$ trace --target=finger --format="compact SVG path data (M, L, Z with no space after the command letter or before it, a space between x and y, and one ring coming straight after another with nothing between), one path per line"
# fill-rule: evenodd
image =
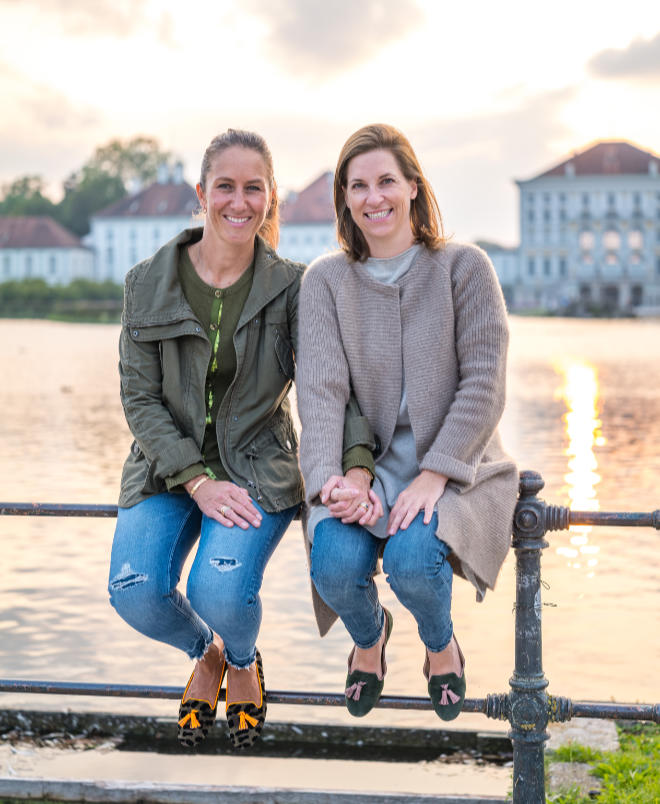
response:
M388 524L388 534L393 535L396 533L405 515L405 509L397 503L391 512Z
M361 493L358 489L345 487L346 488L335 487L330 494L330 499L335 502L338 502L344 500L352 500L361 495Z
M210 511L207 515L226 527L230 528L234 526L234 522L226 516L220 513L220 511L216 509Z
M247 521L240 516L233 508L232 510L228 512L226 516L242 529L245 530L249 529L250 525Z
M424 524L427 525L430 523L433 516L435 506L431 502L427 502L424 508Z
M342 502L332 503L327 506L329 511L331 512L333 516L343 516L348 514L353 508L351 502L345 501L340 501Z
M256 528L260 526L262 518L258 511L252 506L247 506L232 500L232 504L228 506L241 520L242 521L246 520ZM240 524L236 517L230 517L238 524ZM230 515L228 511L226 515ZM248 525L246 522L246 528Z
M412 508L408 509L400 524L399 529L406 530L418 514L418 510L417 506L413 506Z
M376 519L380 518L384 514L382 503L378 495L374 491L370 489L368 493L369 500L372 504L375 514L377 513Z
M321 502L325 504L334 488L342 485L343 478L339 476L333 475L326 482L322 487L320 494Z

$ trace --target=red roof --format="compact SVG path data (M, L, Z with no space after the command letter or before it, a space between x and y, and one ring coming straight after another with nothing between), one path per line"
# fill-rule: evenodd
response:
M660 157L652 152L643 150L632 144L624 141L598 142L580 153L576 152L570 157L535 178L551 176L566 175L568 164L573 166L575 175L649 174L649 161L659 161Z
M0 217L0 248L84 248L81 240L50 217L42 216L25 216L23 217Z
M283 224L302 223L334 223L336 219L333 202L333 174L329 171L324 173L298 194L290 196L282 205L280 212L280 217Z
M195 190L185 182L162 183L156 182L137 193L126 197L95 213L92 218L140 217L189 216L200 206Z

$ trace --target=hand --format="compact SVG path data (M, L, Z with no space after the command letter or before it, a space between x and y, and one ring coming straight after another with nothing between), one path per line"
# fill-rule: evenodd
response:
M369 473L357 467L348 471L344 477L338 476L331 476L321 490L321 501L326 504L333 517L340 518L344 524L356 522L363 526L373 525L383 514L382 503L376 494L371 490Z
M448 480L447 476L428 470L423 470L399 495L396 502L391 511L388 522L388 535L393 535L400 529L405 531L420 511L424 508L424 524L429 524L432 518L435 506L437 502L443 494Z
M193 499L204 514L227 527L231 527L235 524L243 529L247 529L251 525L257 528L261 525L262 516L253 504L248 492L234 483L209 479L198 486ZM203 475L200 475L183 484L188 492Z

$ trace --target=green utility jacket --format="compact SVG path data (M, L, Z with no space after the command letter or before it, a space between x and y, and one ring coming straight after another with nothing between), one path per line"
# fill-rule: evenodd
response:
M128 424L135 439L123 469L119 505L126 508L175 486L172 477L189 466L201 462L206 415L204 389L211 350L210 342L183 294L178 277L179 247L201 239L202 228L186 230L127 273L120 345L121 398ZM297 456L298 439L292 423L288 393L295 375L294 345L297 341L297 301L304 266L281 258L258 236L256 240L254 279L233 338L238 369L219 409L216 427L221 460L233 482L242 487L267 511L278 511L300 503L304 496ZM346 410L345 449L358 445L375 448L369 427L353 399Z

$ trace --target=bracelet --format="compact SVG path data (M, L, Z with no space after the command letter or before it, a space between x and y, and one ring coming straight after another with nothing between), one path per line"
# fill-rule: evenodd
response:
M192 498L202 484L211 479L208 475L204 475L198 479L190 490L189 493L190 497Z
M359 466L354 466L350 468L352 469L356 469L360 470L364 472L368 475L370 484L372 483L374 479L374 475L372 473L367 467Z

